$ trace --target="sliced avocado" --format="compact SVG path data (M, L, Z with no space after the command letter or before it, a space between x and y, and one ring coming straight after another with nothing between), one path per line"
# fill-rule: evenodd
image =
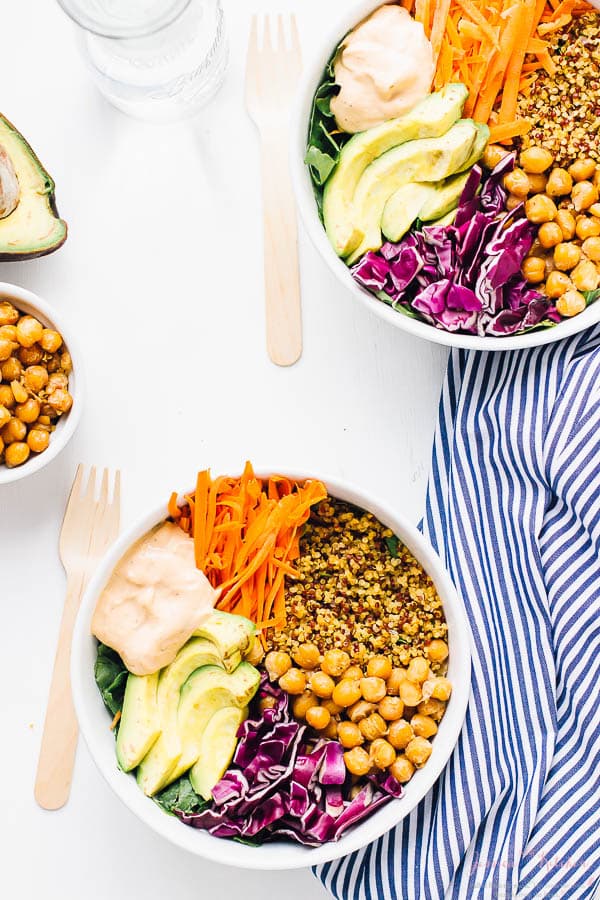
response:
M203 732L215 712L226 706L246 707L260 686L260 673L248 662L242 662L233 673L228 674L214 667L205 667L196 671L183 686L178 714L178 725L183 754L169 777L169 781L176 779L195 764L199 757Z
M457 208L453 209L444 216L436 220L427 223L428 226L437 226L442 227L450 225L454 223L457 213Z
M181 688L193 672L204 666L222 666L220 653L214 644L202 638L192 638L183 647L170 665L164 668L160 674L156 695L160 719L160 736L147 754L139 760L138 781L146 793L153 794L166 782L165 780L180 758L182 749L177 724L177 713L179 705Z
M193 634L207 639L215 644L221 656L222 664L228 672L233 671L240 663L244 654L249 650L254 636L255 626L250 620L244 617L215 610L196 630Z
M55 201L53 180L43 167L27 141L7 119L0 115L0 144L9 158L19 185L18 202L12 211L0 219L0 261L19 260L33 258L52 252L63 244L67 236L67 225L58 215Z
M213 787L220 781L232 760L238 742L237 733L240 725L247 717L248 711L247 707L243 709L235 707L225 707L214 714L205 729L200 742L200 752L196 762L190 771L190 781L195 792L207 800L211 800Z
M430 95L420 102L406 115L389 121L354 136L343 146L337 166L325 185L323 200L323 218L327 234L338 256L346 256L358 246L363 235L360 229L353 219L352 203L358 183L365 170L374 160L394 147L413 140L440 137L459 119L468 94L467 88L461 84L449 84L438 92Z
M419 213L419 218L426 222L439 219L457 207L461 195L471 172L468 171L449 178L437 185L435 190L422 207Z
M128 675L116 744L117 759L120 767L124 772L129 772L139 764L159 737L161 729L157 700L158 672L152 675L140 677L132 674Z
M412 141L388 151L369 165L360 180L354 198L354 208L355 222L365 235L360 244L346 260L350 265L369 250L378 250L382 243L381 222L385 205L393 193L409 182L434 182L439 181L460 170L471 155L478 133L476 126L471 120L460 120L441 137Z
M420 214L420 210L436 193L436 183L415 182L404 185L394 192L386 203L383 212L381 220L381 229L384 235L389 241L396 242L403 237Z
M489 127L485 124L474 122L478 133L476 138L470 155L457 172L462 172L470 169L476 164L483 154L489 141L490 131Z

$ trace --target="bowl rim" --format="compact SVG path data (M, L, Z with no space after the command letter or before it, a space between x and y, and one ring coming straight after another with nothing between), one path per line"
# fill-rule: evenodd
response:
M93 678L94 639L90 631L91 618L97 597L118 561L134 541L167 516L166 503L141 516L111 547L98 567L84 595L74 629L71 657L71 676L73 700L81 731L90 753L105 780L130 811L156 832L177 846L208 860L235 867L262 870L276 870L300 868L331 861L361 848L390 830L415 808L432 788L447 764L455 748L465 719L471 686L471 660L473 641L464 606L441 560L427 539L404 517L379 498L347 481L317 473L296 472L267 466L255 468L259 478L276 471L284 471L294 479L318 478L324 481L331 494L369 510L394 530L430 575L441 597L450 631L449 644L457 649L450 653L449 674L453 683L453 692L438 734L444 740L438 742L426 767L419 771L411 783L413 790L399 800L391 801L348 832L338 841L311 848L285 843L268 844L258 849L215 837L202 830L187 828L150 801L138 788L135 780L118 769L113 745L101 739L101 729L108 735L108 718Z
M85 390L85 377L82 356L78 343L60 313L44 299L29 290L9 282L0 282L0 302L5 299L11 301L19 311L36 315L44 325L53 327L60 333L71 356L73 364L73 370L69 377L69 389L73 399L72 408L65 417L61 417L53 433L47 450L37 456L29 458L23 465L10 469L4 465L0 465L0 486L13 483L36 473L53 461L66 446L73 435L80 421Z
M377 8L389 4L382 0L359 0L337 17L334 25L324 31L305 54L304 64L292 110L289 149L291 179L300 216L313 244L328 267L342 285L370 312L404 332L436 344L467 349L493 351L505 351L528 348L553 343L578 333L600 321L600 300L593 303L579 314L552 327L520 335L500 337L461 334L444 331L426 323L397 312L354 281L345 263L336 255L319 218L309 173L304 161L308 125L313 96L327 62L335 47L347 32Z

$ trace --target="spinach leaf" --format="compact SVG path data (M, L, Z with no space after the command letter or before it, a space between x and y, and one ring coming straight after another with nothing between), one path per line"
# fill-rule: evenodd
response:
M389 552L391 556L395 558L398 557L399 539L394 535L385 538L385 542L387 546Z
M173 814L175 810L188 815L198 813L210 805L202 797L195 793L187 774L184 774L177 780L156 795L153 799L160 807L168 813Z
M600 288L592 291L584 291L583 293L586 302L586 306L588 306L599 298L600 298Z
M113 716L122 709L124 695L127 678L129 673L119 655L114 650L99 642L94 671L96 683L107 708Z
M335 83L334 62L339 48L336 48L324 72L323 76L314 96L310 119L305 163L309 168L320 212L322 205L322 189L338 162L341 148L352 135L340 131L331 110L331 100L339 91L339 86Z

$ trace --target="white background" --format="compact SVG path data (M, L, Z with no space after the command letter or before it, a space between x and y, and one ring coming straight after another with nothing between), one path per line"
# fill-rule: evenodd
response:
M70 447L45 470L29 479L0 489L0 723L0 896L6 899L193 900L213 893L253 900L267 896L292 900L325 896L310 872L250 873L209 864L165 844L123 808L100 778L83 744L79 748L71 800L62 811L49 813L36 808L32 790L64 589L64 578L57 554L58 529L77 462L121 468L124 480L123 521L125 527L176 489L189 488L197 468L211 465L216 473L252 460L345 477L380 495L415 521L421 516L434 422L447 351L404 336L357 306L337 283L300 230L305 350L301 361L290 370L276 369L265 356L262 289L262 240L257 142L243 105L243 76L249 9L243 0L225 1L232 61L223 91L196 121L159 127L124 117L97 94L78 55L72 27L52 0L20 0L3 5L0 109L25 134L56 181L59 208L71 227L67 243L56 255L26 263L0 264L0 278L36 291L60 310L83 347L88 383L83 421ZM347 5L347 0L277 0L275 10L297 8L305 53Z

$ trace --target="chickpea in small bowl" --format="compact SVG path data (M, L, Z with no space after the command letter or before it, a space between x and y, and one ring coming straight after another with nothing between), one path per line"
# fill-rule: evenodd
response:
M79 361L71 337L66 337L64 328L53 310L41 299L17 286L0 282L0 484L13 481L37 471L53 459L68 442L79 420L83 380Z

